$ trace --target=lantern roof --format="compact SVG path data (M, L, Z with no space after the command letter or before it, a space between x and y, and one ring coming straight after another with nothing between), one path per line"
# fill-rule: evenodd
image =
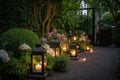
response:
M35 48L33 48L32 53L32 55L43 55L46 51L45 50L40 43L37 43Z

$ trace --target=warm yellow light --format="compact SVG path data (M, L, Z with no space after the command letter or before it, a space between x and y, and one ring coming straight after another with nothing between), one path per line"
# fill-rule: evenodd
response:
M35 66L35 70L40 71L41 71L42 67L39 63Z
M76 56L76 51L75 50L71 50L71 54L72 56Z
M76 41L77 39L76 35L75 37L74 35L73 40Z
M80 58L79 60L82 62L86 61L88 59L86 58Z
M88 59L84 58L83 57L82 61L86 61Z
M63 51L67 51L67 47L65 45L62 49Z
M86 46L86 49L89 50L90 50L90 46Z
M47 67L47 62L44 62L44 67ZM42 61L41 60L40 65L42 65Z
M79 48L78 44L77 46L77 50Z
M60 56L60 52L59 49L56 49L56 56Z

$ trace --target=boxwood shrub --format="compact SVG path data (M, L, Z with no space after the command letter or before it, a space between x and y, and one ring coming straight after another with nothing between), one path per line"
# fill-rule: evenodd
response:
M19 46L24 43L28 44L32 49L38 41L39 43L39 38L37 34L27 29L19 28L13 28L15 29L10 29L2 34L0 37L0 47L8 51L13 51L13 52L17 51Z

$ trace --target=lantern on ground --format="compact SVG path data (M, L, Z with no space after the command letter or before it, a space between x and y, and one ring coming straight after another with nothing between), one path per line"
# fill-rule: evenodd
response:
M67 52L68 48L68 44L67 39L63 41L62 40L60 44L61 48L61 51L66 52Z
M40 45L42 44L36 44L36 47L32 50L31 57L31 69L30 67L31 71L31 74L29 76L30 79L36 79L45 80L45 79L47 75L47 70L46 72L47 64L46 52L45 49Z
M69 47L70 54L70 58L73 59L78 59L77 51L77 47L76 43L71 43Z
M54 51L55 52L55 56L61 56L61 51L60 42L57 38L53 38L51 41L51 47Z
M77 32L74 32L72 37L72 41L75 42L77 42L79 37Z

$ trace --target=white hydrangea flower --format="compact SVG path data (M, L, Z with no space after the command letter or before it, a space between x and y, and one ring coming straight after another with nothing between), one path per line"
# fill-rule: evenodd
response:
M5 63L7 63L10 59L7 52L6 51L1 49L0 52L0 56L1 60Z
M24 51L25 50L31 50L31 47L25 43L21 45L20 44L19 49Z
M51 48L50 47L48 44L44 44L43 47L45 48L46 52L50 54L51 56L55 56L55 53L53 49Z

